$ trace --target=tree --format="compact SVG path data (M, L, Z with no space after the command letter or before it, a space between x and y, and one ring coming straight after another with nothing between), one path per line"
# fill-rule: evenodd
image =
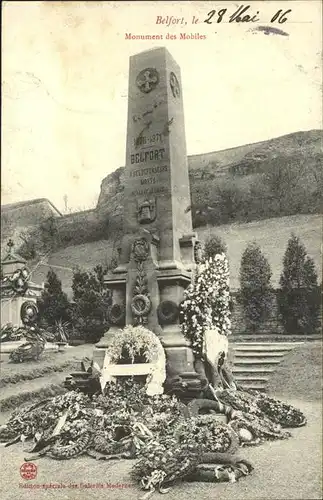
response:
M215 257L215 255L223 253L226 254L227 250L226 244L224 243L220 237L216 235L213 235L206 239L206 240L204 244L204 248L205 258L206 260L210 258L211 257Z
M255 243L249 243L246 248L241 258L240 277L240 301L242 305L247 328L251 330L254 334L269 317L272 308L273 292L270 282L272 274L268 260L262 253L260 247Z
M72 286L74 297L75 306L74 311L74 324L82 333L88 341L96 342L108 327L107 316L108 307L111 305L111 297L109 292L104 285L104 276L105 272L101 266L97 266L91 271L83 271L79 269L74 270Z
M320 297L317 274L313 259L308 256L305 247L296 235L292 234L288 242L285 254L283 260L283 270L280 279L280 289L278 299L279 312L280 312L284 329L286 333L312 333L319 327Z
M48 273L46 282L40 299L38 303L40 313L40 317L44 319L49 325L55 325L59 321L70 321L70 305L66 294L62 290L62 285L55 272L51 269Z

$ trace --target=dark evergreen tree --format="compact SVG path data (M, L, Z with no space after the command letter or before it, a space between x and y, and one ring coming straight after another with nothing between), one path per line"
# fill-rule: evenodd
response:
M206 239L206 240L204 244L204 256L207 261L210 257L214 258L213 257L218 254L225 253L226 255L227 250L226 245L219 236L215 235L213 235Z
M55 272L51 268L47 275L47 277L41 297L38 301L38 305L40 313L40 318L50 325L55 325L59 321L70 321L70 305L66 294L62 290L62 285Z
M260 329L264 322L270 317L273 301L273 291L270 282L272 274L269 263L261 251L260 247L255 243L251 243L247 245L241 259L240 276L240 291L239 298L242 305L246 325L253 333Z
M104 276L105 272L101 266L97 266L91 271L83 271L79 269L74 270L72 286L74 297L73 295L75 305L73 314L74 318L73 322L76 328L79 329L85 339L90 342L99 340L100 336L107 330L108 326L107 316L108 308L111 304L111 297L109 292L104 285Z
M279 311L281 315L283 326L286 333L293 334L302 333L311 334L319 327L320 295L317 273L313 259L307 255L305 247L297 236L292 234L289 240L283 261L283 270L280 279L280 287L278 299Z

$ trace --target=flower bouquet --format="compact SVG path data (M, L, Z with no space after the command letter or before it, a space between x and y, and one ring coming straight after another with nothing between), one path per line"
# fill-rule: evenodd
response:
M118 364L151 363L154 360L158 353L158 339L154 333L141 326L134 327L130 325L122 330L113 338L109 346L109 354L111 362Z

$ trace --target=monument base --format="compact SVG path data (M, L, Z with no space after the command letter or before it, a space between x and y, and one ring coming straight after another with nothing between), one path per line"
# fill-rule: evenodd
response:
M191 348L181 346L183 347L164 347L166 355L167 365L167 374L171 376L181 376L185 379L185 374L195 372L194 365L194 359L193 354Z
M23 322L21 318L21 309L22 305L25 301L32 302L36 304L37 298L32 296L18 296L16 297L3 297L1 300L1 326L11 323L15 327L20 327L24 326Z
M109 328L109 329L103 336L98 343L94 346L93 355L93 362L97 363L101 370L103 368L104 361L106 349L108 348L111 341L117 333L118 332L120 328L115 326L113 326Z

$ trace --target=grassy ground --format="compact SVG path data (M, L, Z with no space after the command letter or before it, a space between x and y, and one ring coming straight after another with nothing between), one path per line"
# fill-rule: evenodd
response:
M322 343L318 341L306 343L294 349L290 354L286 356L270 379L268 389L269 393L274 394L279 394L286 398L295 397L307 401L320 401L322 398Z
M52 372L59 372L70 367L74 367L74 365L84 358L92 359L93 345L87 344L68 349L63 352L59 352L45 351L39 360L40 361L28 361L21 363L11 363L9 360L9 354L1 354L0 375L0 388L9 383L17 383L26 380L30 380L41 377Z
M289 237L292 231L300 237L314 261L319 275L321 268L321 247L322 227L320 215L296 215L241 224L231 224L214 227L202 227L197 229L198 236L203 241L212 234L217 234L227 243L230 266L230 280L232 288L239 288L239 271L241 256L248 242L256 240L270 263L273 273L272 283L276 286L278 282L282 267L282 261ZM71 294L72 267L77 266L89 269L100 263L104 265L108 263L112 250L112 241L101 240L94 242L67 247L51 254L46 265L40 265L33 275L33 281L41 283L46 280L46 275L51 265L58 266L54 268L66 291Z
M320 215L295 215L241 224L229 224L216 227L202 228L196 229L201 240L204 240L214 234L220 236L227 245L230 268L230 286L235 289L239 287L239 273L241 256L246 247L249 242L256 241L267 258L270 264L272 271L272 284L277 288L282 267L283 257L287 246L287 242L292 232L299 236L302 242L304 243L308 253L314 260L317 270L319 276L321 276L321 254L322 224Z
M15 408L32 400L42 399L56 395L61 393L65 390L62 385L66 377L75 370L80 368L80 364L81 360L89 362L92 359L93 345L88 344L68 349L62 353L50 351L45 351L39 361L30 361L18 364L9 362L9 354L1 354L0 385L1 390L0 397L0 406L1 410L0 423L4 423L10 415L10 411Z
M258 447L241 449L239 455L249 459L255 467L252 475L234 484L183 483L176 486L164 497L170 500L183 500L189 497L195 497L201 500L215 499L228 500L249 500L322 499L321 485L322 441L322 408L319 393L319 388L321 381L321 343L312 341L296 349L288 356L278 369L271 382L270 391L275 397L289 402L303 411L308 419L307 427L292 430L292 439L268 443ZM102 462L86 457L64 462L43 458L35 462L38 467L38 477L32 481L25 481L20 478L19 469L28 453L24 450L27 446L20 443L9 448L0 447L0 459L2 468L0 494L4 500L22 500L28 498L35 500L98 500L104 499L119 500L137 500L143 495L138 486L132 482L130 474L133 461L120 461ZM26 489L21 486L28 484L51 484L64 484L66 488ZM153 498L160 498L157 492ZM115 487L106 487L107 483Z

